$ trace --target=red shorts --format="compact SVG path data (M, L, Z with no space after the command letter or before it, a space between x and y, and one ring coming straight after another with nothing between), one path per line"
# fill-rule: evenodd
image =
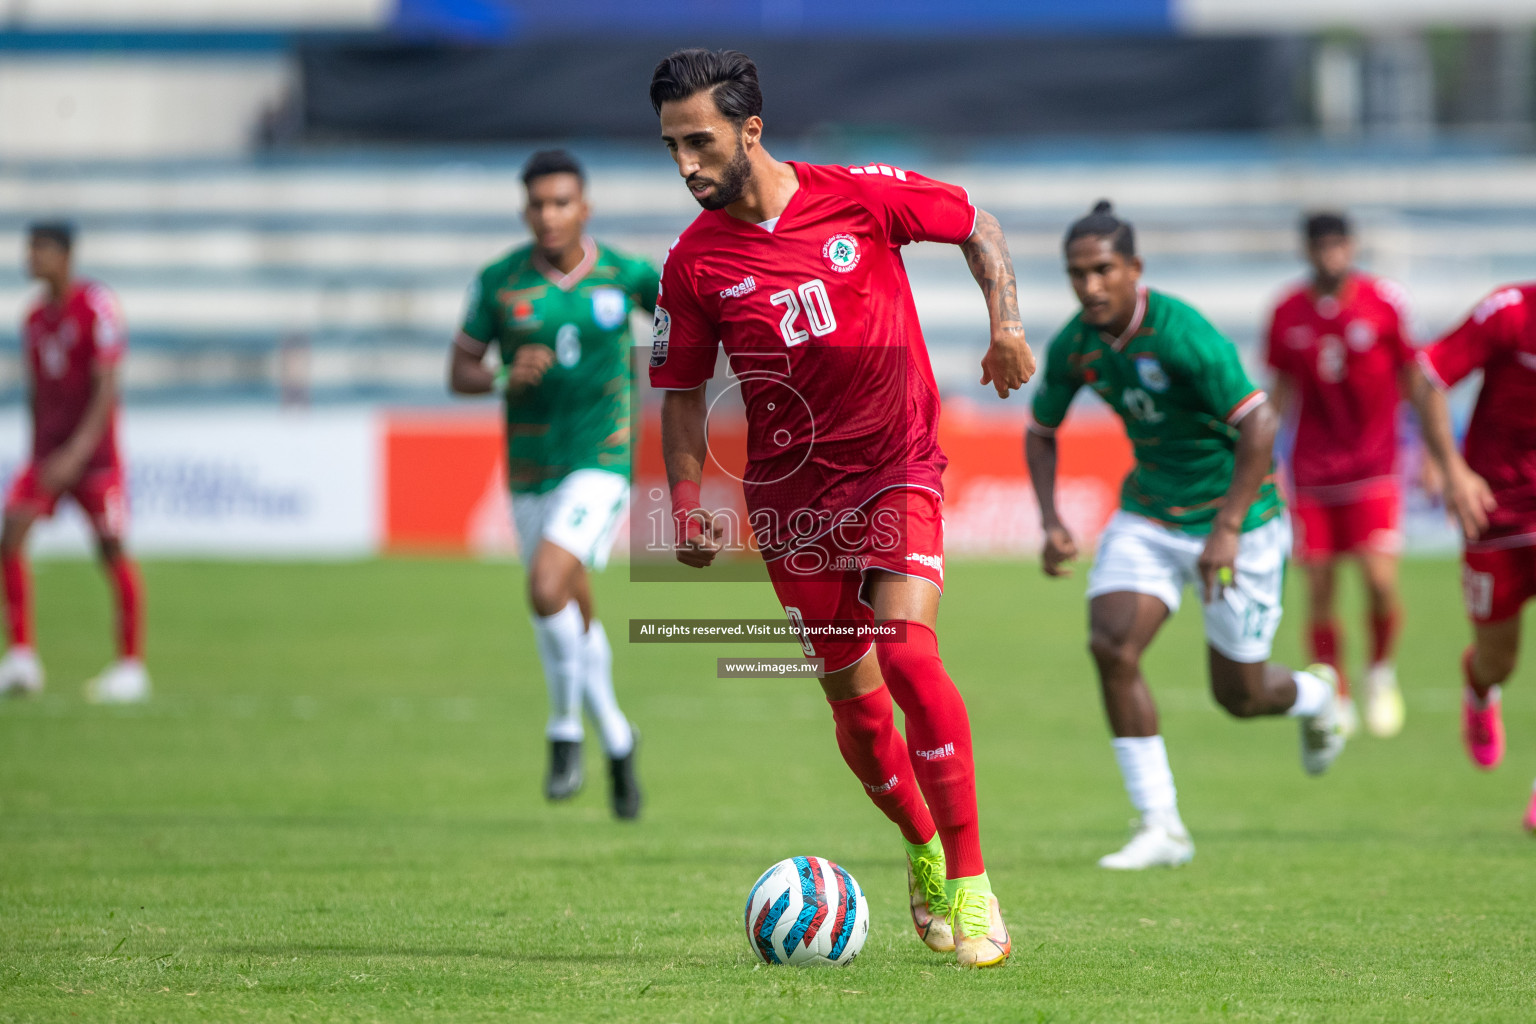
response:
M98 536L121 539L127 528L127 506L123 472L120 464L86 471L76 484L65 493L72 497L89 519ZM39 483L36 463L28 463L12 482L5 503L5 511L26 511L40 517L52 517L62 495L45 492Z
M1463 591L1467 612L1473 622L1483 624L1503 621L1517 614L1526 600L1536 596L1536 546L1526 545L1517 547L1499 548L1463 552Z
M869 571L877 569L924 579L943 592L943 524L941 499L934 493L920 488L902 487L883 492L821 538L767 564L768 573L791 624L835 622L841 626L874 624L874 615L868 591ZM807 657L825 658L824 670L829 673L849 667L867 654L873 645L868 639L830 639L802 633L802 646Z
M1325 562L1340 555L1362 552L1396 555L1402 550L1401 509L1401 491L1394 486L1376 490L1348 503L1326 504L1304 496L1295 498L1292 510L1293 526L1296 534L1295 557L1303 563Z

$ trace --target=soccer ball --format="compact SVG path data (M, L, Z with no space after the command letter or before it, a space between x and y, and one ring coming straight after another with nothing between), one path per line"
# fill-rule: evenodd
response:
M842 966L852 961L861 950L868 933L868 905L862 890L848 871L824 858L799 856L780 861L769 869L751 886L743 918L748 941L755 955L765 963L804 966Z

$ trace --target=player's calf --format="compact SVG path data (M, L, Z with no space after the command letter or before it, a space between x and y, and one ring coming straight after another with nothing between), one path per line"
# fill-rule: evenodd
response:
M1233 661L1213 648L1210 652L1210 678L1212 693L1217 702L1233 717L1246 718L1286 714L1294 705L1296 700L1294 674L1283 666L1264 663L1246 664Z

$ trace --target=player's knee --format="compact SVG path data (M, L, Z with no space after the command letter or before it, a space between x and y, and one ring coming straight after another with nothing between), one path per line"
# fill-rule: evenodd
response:
M941 664L936 651L929 651L918 646L897 642L877 642L875 646L875 655L882 674L888 682L894 677L899 680L910 680L922 678L928 670Z
M936 650L921 644L891 643L876 643L875 652L880 669L893 698L908 717L922 717L945 708L956 693Z
M1138 646L1122 638L1105 632L1092 631L1089 640L1089 650L1099 669L1102 678L1108 681L1135 674L1138 670L1141 651Z
M541 616L554 615L563 609L571 600L571 596L563 582L551 574L535 572L528 579L528 600L535 613Z

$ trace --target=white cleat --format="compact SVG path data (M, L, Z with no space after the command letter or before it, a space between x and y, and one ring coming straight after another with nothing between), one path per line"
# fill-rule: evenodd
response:
M119 660L86 684L86 699L92 703L113 704L137 703L147 700L150 695L150 681L143 664L135 660Z
M1343 749L1346 741L1340 708L1341 701L1337 695L1337 676L1332 668L1323 664L1314 664L1306 670L1328 683L1330 699L1321 711L1314 715L1300 719L1300 745L1302 765L1308 775L1324 774Z
M1133 822L1136 830L1130 841L1120 850L1099 859L1097 863L1101 868L1126 871L1139 870L1160 866L1173 867L1188 863L1194 856L1195 850L1193 842L1180 820L1175 816L1148 814Z
M1337 695L1336 700L1338 711L1339 723L1343 736L1347 739L1352 738L1359 730L1359 717L1354 699L1347 695Z
M34 651L28 647L12 647L0 661L0 693L16 696L28 696L37 694L43 689L44 675L41 664Z
M1394 667L1389 663L1384 662L1373 666L1368 671L1365 683L1365 725L1373 736L1384 738L1396 736L1403 728L1405 717L1405 704L1397 680Z

